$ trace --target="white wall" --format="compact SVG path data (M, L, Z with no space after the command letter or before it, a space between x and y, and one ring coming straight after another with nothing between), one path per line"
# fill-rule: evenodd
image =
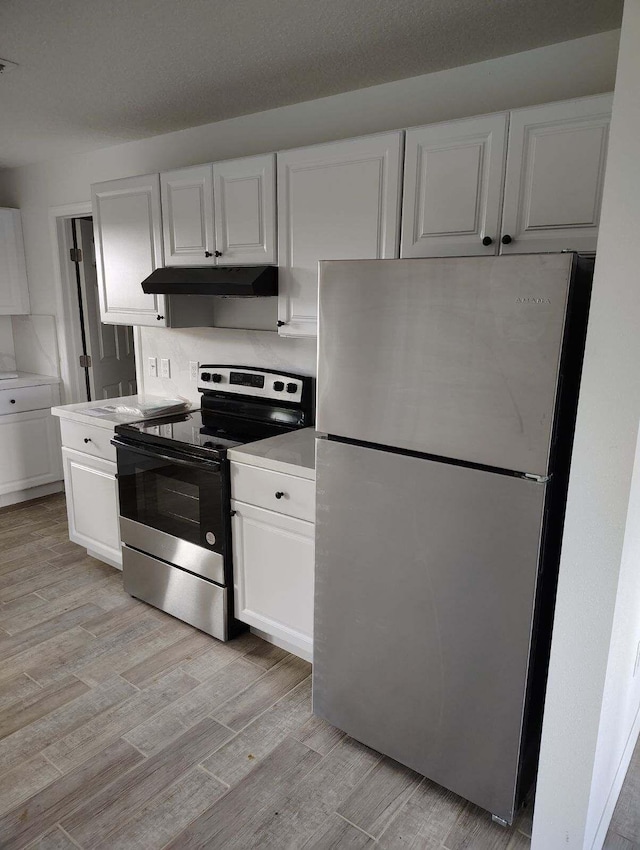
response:
M640 414L640 276L638 258L640 228L640 0L627 0L625 7L592 302L570 482L546 707L533 836L533 850L564 848L600 848L638 731L638 708L640 704L640 676L633 678L634 662L640 634L640 460L637 443Z
M89 153L0 173L0 204L15 205L22 209L32 310L40 314L55 314L56 306L52 285L52 255L48 217L49 207L88 201L91 183L125 176L375 132L609 91L613 88L619 32L613 31L459 68L382 85L117 146ZM271 363L312 369L314 343L279 340L271 335L270 343L260 342L260 349ZM235 339L238 360L250 362L255 356L255 335L210 331L200 340L210 339L217 352L221 340ZM175 331L164 331L164 338L183 367L192 350L192 334ZM153 331L143 331L143 348L162 348L162 339Z

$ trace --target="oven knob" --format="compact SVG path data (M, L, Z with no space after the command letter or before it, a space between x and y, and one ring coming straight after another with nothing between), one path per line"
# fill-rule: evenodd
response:
M273 388L274 390L279 392L283 390L284 390L284 382L280 381L275 381L273 384Z
M286 387L287 394L288 393L296 393L298 388L296 383L288 383Z
M211 378L211 374L207 372L202 372L200 377L202 381L209 381Z
M222 381L222 377L224 377L220 374L215 373L211 375L211 379L214 383L218 383Z

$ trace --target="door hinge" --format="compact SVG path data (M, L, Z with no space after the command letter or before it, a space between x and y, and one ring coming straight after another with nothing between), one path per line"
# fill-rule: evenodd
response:
M90 355L79 355L79 361L81 368L90 368L92 364Z
M69 248L70 256L70 261L74 263L80 263L83 259L82 254L82 250L79 248Z

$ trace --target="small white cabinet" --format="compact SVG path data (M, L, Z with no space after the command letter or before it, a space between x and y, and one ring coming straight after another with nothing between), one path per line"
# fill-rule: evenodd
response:
M308 660L312 660L315 544L315 484L313 480L233 461L231 465L232 522L235 614L237 618L253 627L269 639Z
M502 238L510 237L511 241L501 246L503 253L553 252L565 249L589 252L596 250L612 103L611 94L519 110L511 112L502 227Z
M0 315L11 315L28 314L30 310L30 305L26 271L21 215L19 209L0 208Z
M61 489L58 485L62 478L59 431L57 422L51 414L51 407L59 402L59 386L54 383L19 386L0 390L0 507L46 494Z
M163 296L143 293L141 282L156 268L163 265L159 174L153 174L100 183L92 185L92 202L101 318L104 323L136 325L164 326L168 324Z
M91 555L119 568L122 562L119 526L119 504L115 448L111 444L113 429L62 418L61 423L63 465L69 530L69 536L72 541L86 548Z
M70 540L86 548L92 554L105 559L111 564L121 565L118 494L115 464L68 448L63 448L64 475Z
M164 249L164 258L166 266L195 265L214 265L216 261L215 250L213 196L213 182L211 165L203 165L160 174Z
M402 131L286 151L278 154L279 333L284 336L303 337L317 335L318 261L328 259L362 259L393 258L398 256L400 209Z
M268 154L165 172L160 174L165 262L167 266L192 265L232 265L273 264L277 262L275 208L275 155Z
M498 245L508 120L506 113L492 115L432 125L407 131L406 140L401 257L416 257L495 254Z
M56 482L61 480L59 437L57 423L47 408L0 416L0 497L28 490L32 488ZM0 504L9 504L16 499L0 499Z

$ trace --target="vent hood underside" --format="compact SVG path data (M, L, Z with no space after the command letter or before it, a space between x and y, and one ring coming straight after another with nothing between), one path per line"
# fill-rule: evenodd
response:
M142 283L143 291L147 294L176 295L190 295L228 297L245 297L274 296L278 294L278 266L263 265L256 266L172 267L159 268L152 272Z

